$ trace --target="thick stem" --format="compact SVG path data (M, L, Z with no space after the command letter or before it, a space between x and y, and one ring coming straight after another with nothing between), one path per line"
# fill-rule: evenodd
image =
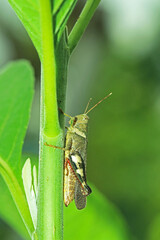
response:
M52 144L56 146L62 146L62 135L59 135L55 138L49 138L45 135L41 136L41 142L42 146L40 154L39 180L39 189L38 213L37 230L38 240L45 240L43 239L52 240L61 240L63 235L62 236L63 204L63 190L62 192L63 180L62 176L63 174L63 162L62 160L63 154L61 150L48 147L43 144L46 142Z
M54 44L52 20L50 1L48 0L39 0L40 2L40 16L41 24L42 56L42 80L41 78L42 83L41 87L42 93L41 98L41 102L43 105L43 117L42 126L47 136L53 137L58 135L60 130L59 125L57 106L56 82L56 65L55 61Z
M63 208L63 155L62 151L45 146L44 143L52 144L56 146L62 146L63 135L60 127L58 118L56 86L56 69L54 49L54 45L51 9L50 0L39 0L40 4L41 37L42 43L42 65L41 88L41 99L40 134L39 168L38 191L38 204L37 235L38 240L62 240L62 222L63 218L62 214Z
M80 16L72 30L69 36L68 44L70 49L70 54L73 51L83 34L83 33L87 27L98 5L100 1L101 0L87 0L87 1L84 7Z

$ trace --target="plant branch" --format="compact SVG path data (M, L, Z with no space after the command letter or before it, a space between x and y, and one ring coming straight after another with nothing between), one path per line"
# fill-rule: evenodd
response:
M83 34L83 33L87 27L98 5L100 1L101 0L87 0L87 1L80 15L80 16L72 30L69 36L68 43L70 49L70 53L72 53L72 52L76 46Z
M58 133L59 135L59 124L57 108L57 104L56 83L56 67L54 49L54 42L53 33L52 18L50 2L49 0L39 0L40 2L40 18L41 22L42 52L42 90L43 92L41 97L42 97L41 102L44 103L43 108L44 111L43 114L44 119L43 124L44 130L48 136L53 137L53 136L57 136Z
M62 151L58 150L52 149L44 145L45 143L52 144L56 146L62 146L63 135L59 124L57 103L56 80L56 65L55 60L54 41L51 9L50 0L39 0L40 6L41 37L42 47L42 63L41 86L40 126L40 140L39 163L38 190L38 200L37 227L36 236L38 240L45 240L43 239L52 240L62 240L62 226L63 214L62 216L63 207L62 203L63 199L63 155Z

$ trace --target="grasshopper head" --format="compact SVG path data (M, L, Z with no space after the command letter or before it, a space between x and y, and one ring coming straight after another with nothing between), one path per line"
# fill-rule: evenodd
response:
M73 127L75 127L85 131L87 129L89 117L88 118L87 114L80 114L82 115L78 115L76 116L71 118L69 122L69 124Z

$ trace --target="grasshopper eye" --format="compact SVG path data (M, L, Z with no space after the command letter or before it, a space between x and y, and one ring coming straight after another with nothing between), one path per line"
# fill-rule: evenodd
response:
M74 126L78 119L76 118L78 117L75 117L73 118L69 121L69 124L72 126Z
M76 116L73 121L73 127L75 125L78 119Z

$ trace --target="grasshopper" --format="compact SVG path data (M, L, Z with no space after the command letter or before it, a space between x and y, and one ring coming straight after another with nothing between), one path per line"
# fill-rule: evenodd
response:
M109 97L113 93L110 93L91 108L88 110L89 105L91 98L89 101L83 114L77 115L74 117L72 117L67 114L63 113L66 116L70 118L69 123L70 126L67 129L65 140L65 149L57 146L50 145L46 143L44 145L64 150L65 154L64 167L64 203L67 207L75 198L75 202L77 209L81 209L85 208L86 204L86 198L92 191L90 187L88 186L86 178L86 160L87 152L86 154L87 146L87 142L88 124L89 118L87 114L91 111L97 106L104 100Z

